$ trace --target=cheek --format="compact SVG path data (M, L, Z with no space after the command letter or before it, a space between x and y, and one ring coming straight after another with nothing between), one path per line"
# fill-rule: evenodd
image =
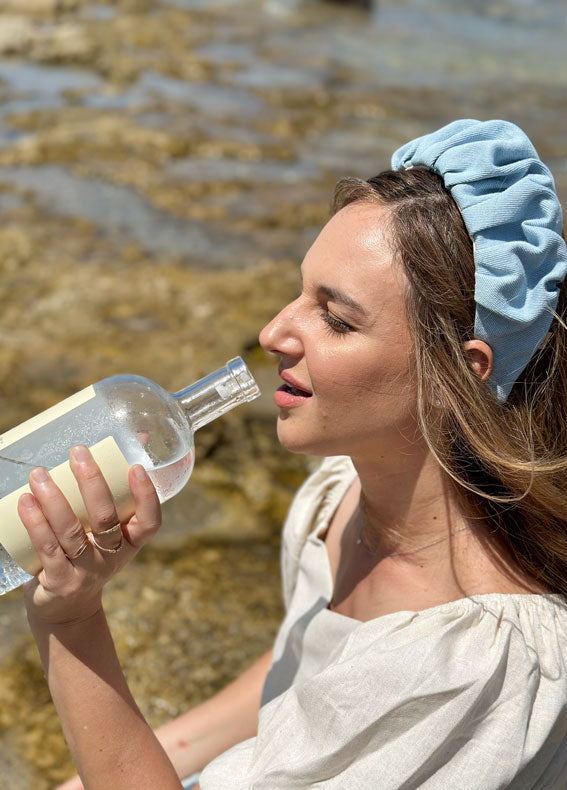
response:
M391 354L367 355L359 359L353 355L345 359L344 364L338 373L335 387L343 406L347 405L356 421L362 414L373 422L378 418L381 422L388 414L388 419L396 420L400 417L405 419L410 411L415 413L416 394L410 362L407 355L398 353Z
M410 378L410 365L407 355L395 351L391 353L369 352L365 349L364 353L357 354L356 352L344 354L338 364L329 365L329 369L336 371L337 380L344 386L367 394L390 394L406 387Z
M307 334L304 340L304 357L315 392L329 396L336 392L337 398L361 400L382 395L399 395L408 389L412 367L412 345L407 333L407 327L400 322L394 322L383 335L381 339L360 335L347 335L334 340L315 332Z

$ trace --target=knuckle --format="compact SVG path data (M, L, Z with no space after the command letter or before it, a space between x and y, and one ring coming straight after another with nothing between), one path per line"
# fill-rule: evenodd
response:
M48 558L52 559L58 556L62 550L60 544L54 540L46 541L42 547L42 551Z
M81 523L78 519L74 523L69 530L69 538L72 540L82 541L85 536L85 532Z
M151 532L155 532L156 531L161 527L162 521L161 517L159 516L157 517L149 520L148 523L147 527Z
M156 511L146 513L143 520L145 529L153 531L158 530L162 523L162 516L161 509L157 509Z
M106 529L115 526L118 522L118 518L114 506L109 506L108 508L99 510L97 514L96 520L98 525Z
M86 484L91 484L100 480L102 477L100 470L96 464L92 463L88 463L83 465L80 470L81 477Z
M158 531L161 526L162 521L160 515L156 516L148 517L140 519L139 525L139 529L135 543L140 545L144 543L148 540Z
M151 521L147 524L145 532L146 531L147 536L152 536L160 529L161 525L161 521Z

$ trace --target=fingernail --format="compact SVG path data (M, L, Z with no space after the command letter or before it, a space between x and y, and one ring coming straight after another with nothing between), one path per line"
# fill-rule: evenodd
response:
M49 478L49 477L46 471L43 467L39 467L30 472L35 482L40 483L45 483Z
M21 503L27 508L31 508L35 506L35 499L31 494L25 493L27 494L23 494L20 498Z
M142 481L146 479L147 475L145 469L140 465L135 465L133 469L133 471L134 475L137 480Z
M72 451L74 459L78 462L83 462L87 461L90 457L90 453L87 447L82 445L78 445L73 447Z

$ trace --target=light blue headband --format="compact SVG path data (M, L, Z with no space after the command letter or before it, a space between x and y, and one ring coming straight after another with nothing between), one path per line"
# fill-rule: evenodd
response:
M431 134L417 138L398 149L392 157L392 168L397 170L423 165L440 174L460 209L467 229L474 243L476 316L474 331L476 337L488 343L493 350L494 366L488 382L500 402L506 401L512 387L547 334L557 302L560 284L567 272L567 247L561 236L562 216L551 173L541 161L527 136L514 124L499 120L488 121L458 120Z

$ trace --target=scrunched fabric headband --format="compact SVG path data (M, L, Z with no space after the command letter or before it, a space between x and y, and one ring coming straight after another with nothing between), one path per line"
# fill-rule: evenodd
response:
M438 173L456 201L474 245L476 313L474 331L477 338L485 341L493 351L493 369L488 382L500 402L506 401L512 387L547 334L557 302L560 284L567 273L567 247L561 236L562 214L551 173L539 158L532 144L523 131L513 124L502 120L482 122L474 120L458 120L431 134L417 138L398 149L392 157L392 168L397 170L423 165Z

